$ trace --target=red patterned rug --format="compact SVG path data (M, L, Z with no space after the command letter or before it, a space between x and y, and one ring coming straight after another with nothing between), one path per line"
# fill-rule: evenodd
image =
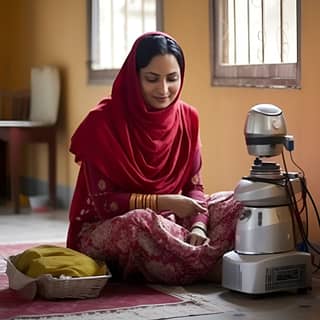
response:
M108 282L99 297L94 299L76 300L63 300L51 301L38 298L32 301L25 300L21 297L13 290L8 287L8 280L5 271L5 261L0 258L0 320L20 318L28 319L28 317L44 319L46 317L61 319L61 316L71 319L137 319L165 319L170 317L192 315L220 313L220 310L211 306L200 306L200 303L191 298L187 298L182 294L177 294L177 289L182 287L166 287L165 291L145 285L122 283ZM8 245L0 245L0 256L7 257L18 253L37 244L12 244Z

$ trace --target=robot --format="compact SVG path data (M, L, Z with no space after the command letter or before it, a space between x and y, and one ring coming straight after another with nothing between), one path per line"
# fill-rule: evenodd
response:
M243 209L237 222L235 240L235 249L224 254L222 270L222 286L231 290L249 294L264 294L279 291L298 290L311 288L312 273L311 266L311 256L308 252L296 251L296 242L294 230L294 226L301 222L296 215L297 207L296 196L301 194L301 178L299 173L283 171L278 163L272 162L266 162L262 160L282 154L284 145L288 151L292 151L294 147L293 137L287 135L286 125L281 109L274 105L268 104L258 104L251 108L246 119L245 130L246 145L249 154L256 156L249 175L242 178L234 190L234 197L243 204Z

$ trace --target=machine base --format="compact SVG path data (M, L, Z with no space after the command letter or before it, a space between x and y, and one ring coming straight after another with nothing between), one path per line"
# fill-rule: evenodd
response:
M293 251L283 253L269 254L249 255L239 254L235 251L231 251L226 253L223 257L222 282L222 286L232 290L250 294L264 294L279 291L287 291L297 289L307 289L311 288L312 282L311 257L310 253Z

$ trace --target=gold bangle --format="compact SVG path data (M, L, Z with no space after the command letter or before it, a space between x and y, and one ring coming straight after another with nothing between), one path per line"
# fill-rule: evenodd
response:
M150 206L153 211L157 211L158 209L157 202L157 198L158 198L156 194L152 194L150 197Z
M158 211L158 207L157 203L158 197L157 195L154 195L154 210L157 211Z
M153 210L156 211L157 211L157 207L156 203L157 197L154 193L153 198Z
M136 197L137 195L134 193L132 193L130 197L129 204L129 209L131 210L135 209L135 205Z
M151 208L150 199L150 194L147 194L146 197L146 208Z
M143 208L147 208L147 196L145 193L143 196L144 201L143 202Z
M136 209L140 209L149 208L154 211L157 211L158 209L158 196L155 194L140 194L132 193L130 197L129 204L130 210Z
M153 194L151 194L150 197L150 209L153 210L154 210L153 196Z
M138 194L137 200L138 198L137 204L137 208L141 209L142 207L142 194Z
M145 196L143 193L141 196L142 201L141 202L141 208L145 208Z

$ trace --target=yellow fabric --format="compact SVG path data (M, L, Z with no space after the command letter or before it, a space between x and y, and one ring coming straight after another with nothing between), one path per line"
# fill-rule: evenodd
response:
M50 274L53 276L58 277L62 275L76 277L95 276L108 274L109 270L104 262L98 262L86 255L71 249L57 246L46 245L42 245L25 250L24 252L17 256L14 262L16 268L23 273L31 277L35 278L43 274Z

